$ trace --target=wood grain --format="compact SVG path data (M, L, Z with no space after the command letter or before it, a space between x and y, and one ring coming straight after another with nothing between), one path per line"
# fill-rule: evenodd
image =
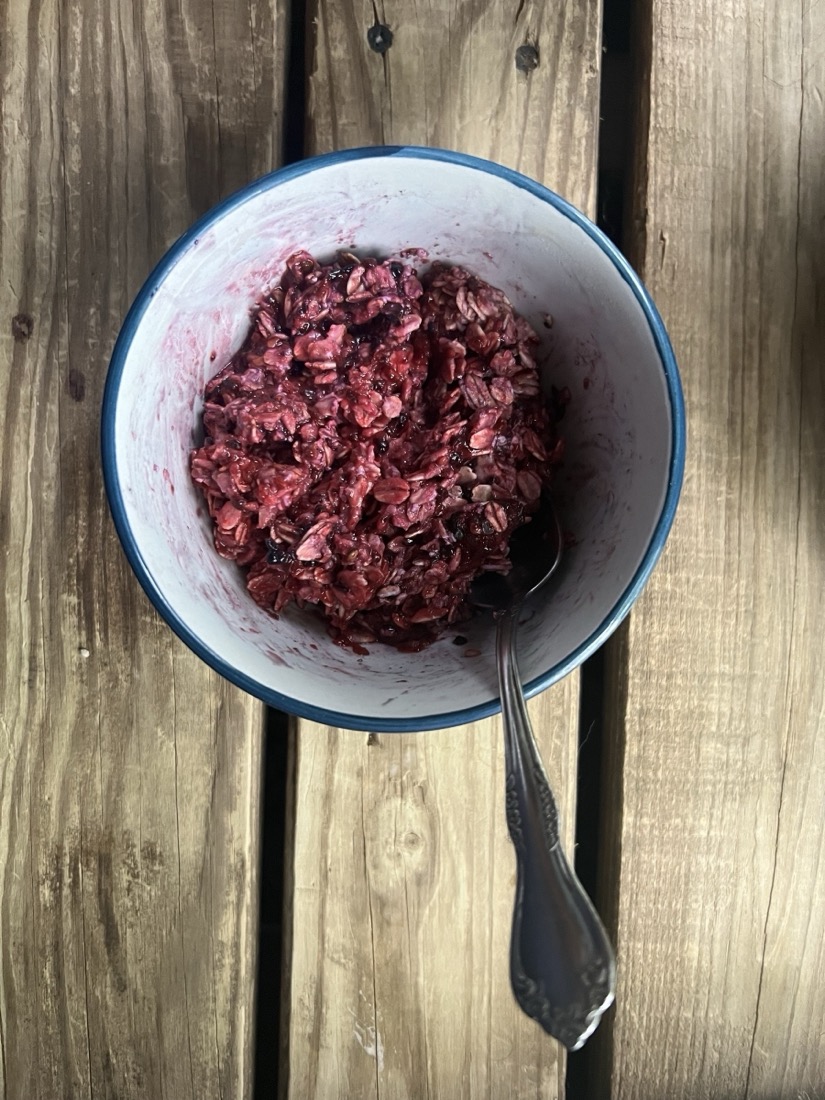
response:
M825 456L821 426L825 395L825 189L822 150L825 73L825 6L781 0L654 1L645 8L649 51L637 194L634 257L665 316L682 366L689 415L688 466L681 509L668 551L611 654L609 797L604 840L610 858L603 881L603 901L613 899L620 974L614 1031L597 1094L631 1100L754 1097L776 1100L825 1097L825 995L820 977L825 970L825 701L821 671L821 625L825 608Z
M11 0L0 7L0 398L4 427L0 456L0 653L0 1079L3 1097L238 1097L250 1095L262 709L205 668L160 622L129 572L109 518L100 474L98 416L108 357L123 314L154 261L195 216L227 190L271 166L280 149L282 6L275 3L102 3L98 0Z
M514 886L514 861L504 823L501 731L497 719L462 728L407 736L358 734L299 722L293 748L292 864L289 871L282 1095L304 1100L343 1096L489 1098L556 1097L563 1093L564 1064L555 1043L517 1010L509 988L508 948ZM589 210L594 206L599 50L598 4L450 2L377 4L337 0L312 7L308 122L310 151L385 142L445 145L497 159L544 180ZM566 842L571 846L576 784L578 681L573 676L532 703L532 715L564 813ZM366 33L377 18L391 29L394 43L383 57L368 48ZM538 46L541 64L529 76L515 70L514 51L528 40Z

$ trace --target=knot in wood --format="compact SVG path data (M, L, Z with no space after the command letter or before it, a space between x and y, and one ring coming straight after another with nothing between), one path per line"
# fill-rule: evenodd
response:
M423 846L423 839L419 834L411 830L406 833L403 839L404 846L409 851L415 851Z

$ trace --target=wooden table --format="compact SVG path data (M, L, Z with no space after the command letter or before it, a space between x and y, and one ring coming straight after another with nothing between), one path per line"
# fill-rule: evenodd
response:
M0 1076L4 1097L229 1098L252 1096L264 722L262 707L209 672L159 621L125 565L105 505L98 452L98 415L108 356L130 298L169 243L219 197L281 162L283 148L310 152L379 142L445 145L493 158L539 178L593 215L617 164L626 164L622 244L659 303L682 367L689 416L688 465L680 513L666 553L630 619L605 649L602 752L580 751L579 713L591 713L600 664L546 692L532 707L572 845L577 789L599 820L597 900L619 945L618 1003L584 1052L569 1059L513 1006L505 964L514 869L503 818L500 737L496 720L449 732L371 737L298 723L290 738L281 1032L258 1040L280 1050L278 1094L290 1098L521 1098L584 1098L825 1099L825 733L821 638L825 597L825 3L804 0L639 0L622 56L623 3L606 0L607 55L599 0L315 0L178 0L5 0L0 6L0 574ZM377 20L393 33L385 53L370 48L366 32ZM628 87L633 122L611 108ZM257 1095L277 1092L264 1073ZM266 984L261 1009L279 994Z

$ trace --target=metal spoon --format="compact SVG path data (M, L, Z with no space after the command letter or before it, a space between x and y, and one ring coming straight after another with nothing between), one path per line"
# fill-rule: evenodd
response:
M510 955L512 989L521 1008L570 1051L580 1048L598 1025L600 1018L615 998L615 956L605 930L593 906L562 851L559 838L558 811L531 728L517 665L516 635L522 604L548 581L561 562L563 540L558 516L548 496L531 522L518 529L511 540L512 571L507 575L483 574L473 584L470 597L478 607L493 610L497 619L496 652L505 741L507 824L517 855L517 882Z

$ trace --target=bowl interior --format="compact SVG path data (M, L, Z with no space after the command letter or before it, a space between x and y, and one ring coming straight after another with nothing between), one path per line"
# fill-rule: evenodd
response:
M556 485L565 527L574 538L559 579L526 610L520 637L521 676L536 688L563 674L613 629L629 606L657 539L672 466L673 412L661 356L637 292L600 244L566 211L504 173L406 151L406 155L338 157L261 181L229 202L175 247L150 279L127 320L114 355L104 416L107 481L119 530L134 568L171 625L211 664L255 694L295 712L365 729L425 728L491 712L497 701L492 622L482 617L460 628L469 645L454 645L455 631L421 654L403 654L377 644L363 657L333 645L316 615L291 609L276 622L248 597L240 569L215 554L203 500L188 478L188 454L198 433L203 385L244 342L252 306L279 277L287 256L300 247L325 260L341 247L381 256L421 247L433 258L462 264L505 291L542 338L539 360L545 386L569 387L573 397L562 424L567 456Z

